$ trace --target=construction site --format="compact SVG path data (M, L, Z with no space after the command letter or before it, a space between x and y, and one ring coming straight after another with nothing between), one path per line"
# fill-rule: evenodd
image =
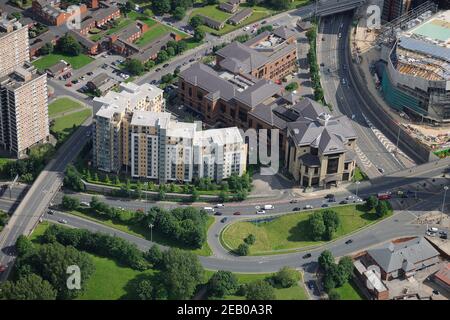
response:
M435 3L429 1L411 11L383 25L377 29L367 27L367 22L363 13L356 15L360 18L354 22L350 43L352 58L358 65L357 69L365 80L368 89L377 102L396 122L400 126L416 140L426 146L438 156L443 157L448 156L450 152L450 10L440 12Z

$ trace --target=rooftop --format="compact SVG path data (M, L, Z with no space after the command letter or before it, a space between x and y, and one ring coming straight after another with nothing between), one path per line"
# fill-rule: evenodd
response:
M418 237L408 241L397 243L390 242L369 250L367 252L386 273L387 273L402 269L405 271L410 271L414 268L416 268L416 264L421 264L418 267L427 265L427 260L437 257L440 253L423 237Z

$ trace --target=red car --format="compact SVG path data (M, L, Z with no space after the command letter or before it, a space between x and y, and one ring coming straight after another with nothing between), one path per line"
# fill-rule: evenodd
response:
M241 215L241 213L240 212L237 212L233 213L233 215Z
M72 85L73 84L69 82L64 85L67 87L71 87Z
M0 264L0 273L4 272L6 269L6 267L5 266Z

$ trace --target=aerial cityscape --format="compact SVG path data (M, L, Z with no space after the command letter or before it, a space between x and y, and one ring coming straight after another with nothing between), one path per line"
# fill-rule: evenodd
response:
M276 315L275 300L450 300L450 291L450 167L450 1L441 0L0 0L0 300L183 300L173 314L215 317L221 312L205 304L195 308L190 305L194 300L224 300L226 315ZM242 300L266 300L252 306Z

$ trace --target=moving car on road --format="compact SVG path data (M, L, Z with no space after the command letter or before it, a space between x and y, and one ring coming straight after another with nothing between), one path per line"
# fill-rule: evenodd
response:
M310 258L312 256L311 253L308 253L304 255L301 257L304 259Z
M264 214L267 212L264 210L258 210L257 209L256 214Z
M352 243L354 241L351 239L348 240L344 243L347 245Z
M225 218L221 219L221 223L225 223L227 221L227 217L223 217Z
M270 205L264 205L264 210L270 210L274 209L274 206L269 204Z
M234 212L233 215L241 215L241 213L239 212Z
M215 212L214 215L216 216L220 216L223 214L220 212Z
M63 219L59 219L58 222L62 224L67 224L68 223L67 220Z
M308 204L306 205L305 205L304 209L313 209L313 206Z

